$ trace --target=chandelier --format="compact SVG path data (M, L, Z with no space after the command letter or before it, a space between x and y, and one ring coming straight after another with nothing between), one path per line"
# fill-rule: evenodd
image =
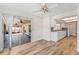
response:
M43 13L47 13L48 11L48 7L46 3L42 6L41 10Z

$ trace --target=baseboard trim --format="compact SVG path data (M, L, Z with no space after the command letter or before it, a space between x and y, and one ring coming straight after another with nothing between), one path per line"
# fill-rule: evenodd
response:
M55 42L58 42L62 40L68 36L63 37L62 39L60 39L57 41Z

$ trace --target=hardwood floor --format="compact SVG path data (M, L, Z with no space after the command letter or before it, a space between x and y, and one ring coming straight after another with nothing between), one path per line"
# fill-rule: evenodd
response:
M77 54L76 49L76 37L72 36L68 37L64 37L66 38L59 40L61 41L56 42L56 43L52 41L41 40L34 42L25 44L12 48L10 52L11 55L73 55ZM9 54L9 50L7 49L6 49L1 53L0 54L4 55L5 54Z

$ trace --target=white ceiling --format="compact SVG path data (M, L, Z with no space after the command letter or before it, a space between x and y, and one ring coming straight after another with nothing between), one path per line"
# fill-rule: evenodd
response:
M39 13L37 13L35 11L39 11L40 10L40 6L42 5L42 3L41 4L40 3L0 3L0 12L5 14L17 15L17 16L26 16L26 17L31 17L34 16L34 15L36 16L36 15L39 15ZM59 15L59 14L66 13L66 12L70 12L76 10L77 9L77 4L74 3L47 3L49 9L49 14L51 14L52 16ZM35 14L37 14L35 15Z

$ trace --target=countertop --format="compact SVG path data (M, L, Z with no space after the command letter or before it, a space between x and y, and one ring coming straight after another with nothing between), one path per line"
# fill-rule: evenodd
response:
M65 30L51 30L51 32L62 31L67 31Z

